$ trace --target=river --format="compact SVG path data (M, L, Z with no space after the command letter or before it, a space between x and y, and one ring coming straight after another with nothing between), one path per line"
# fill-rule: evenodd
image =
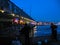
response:
M35 33L34 32L34 37L38 36L42 36L51 35L51 30L50 25L46 25L48 26L37 26L37 29ZM60 34L60 26L56 26L58 27L57 30L57 34Z

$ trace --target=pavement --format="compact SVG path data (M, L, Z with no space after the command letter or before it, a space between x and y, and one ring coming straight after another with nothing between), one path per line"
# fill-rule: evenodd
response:
M46 36L42 36L34 37L32 43L33 41L33 45L60 45L60 34L57 35L57 40L53 39L50 38L52 37L48 35Z

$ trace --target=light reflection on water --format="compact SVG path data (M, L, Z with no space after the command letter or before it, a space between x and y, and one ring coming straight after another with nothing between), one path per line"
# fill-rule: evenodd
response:
M42 36L51 35L51 30L50 26L39 26L38 25L37 30L34 34L34 37L38 36ZM57 30L57 34L60 34L60 26L58 26Z

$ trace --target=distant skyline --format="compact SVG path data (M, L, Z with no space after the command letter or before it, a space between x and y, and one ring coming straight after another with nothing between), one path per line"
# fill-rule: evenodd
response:
M38 21L42 21L45 22L43 21L48 22L59 22L60 20L60 0L11 0L12 2L16 4L16 5L22 9L34 19L34 20Z

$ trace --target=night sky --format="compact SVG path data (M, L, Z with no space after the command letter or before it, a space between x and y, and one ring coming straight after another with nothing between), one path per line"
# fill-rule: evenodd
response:
M60 0L11 0L12 2L16 4L16 5L22 9L28 14L35 20L37 21L50 22L59 22L60 20Z

